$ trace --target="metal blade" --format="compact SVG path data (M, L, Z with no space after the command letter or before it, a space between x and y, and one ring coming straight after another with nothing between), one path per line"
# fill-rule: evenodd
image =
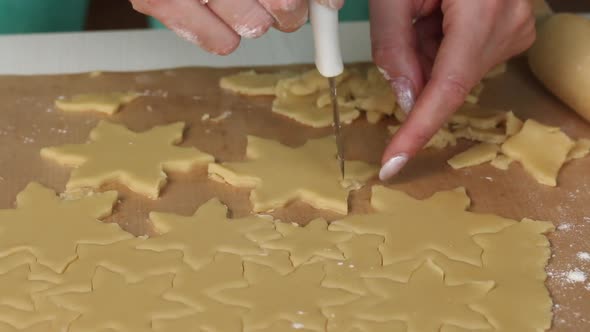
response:
M335 77L328 78L330 90L331 102L333 110L333 120L334 132L336 140L337 152L337 156L341 173L342 179L344 179L345 174L344 155L344 151L343 140L341 134L341 126L339 108L337 98L337 90Z

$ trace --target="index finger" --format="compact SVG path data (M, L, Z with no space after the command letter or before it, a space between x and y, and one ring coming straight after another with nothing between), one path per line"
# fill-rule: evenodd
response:
M434 64L431 78L426 85L406 121L398 131L385 151L382 160L383 165L380 174L380 179L385 180L396 174L432 137L446 122L450 116L463 104L468 93L483 76L487 68L481 57L484 48L485 34L474 33L472 28L465 29L464 27L479 26L478 22L471 22L476 16L463 21L460 25L449 27Z

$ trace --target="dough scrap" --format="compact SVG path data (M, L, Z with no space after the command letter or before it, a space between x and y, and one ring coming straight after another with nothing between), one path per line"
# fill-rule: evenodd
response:
M262 243L261 246L266 249L285 250L289 252L293 266L297 267L308 262L315 257L320 257L328 259L341 260L345 258L337 247L338 244L349 239L353 235L347 232L329 231L327 221L323 219L315 219L304 227L290 223L276 222L275 227L282 237L274 240Z
M249 70L221 78L220 83L220 87L223 89L247 96L276 96L276 86L280 80L294 76L296 74L289 72L259 73L253 70Z
M184 261L194 269L198 269L214 260L215 254L219 252L232 253L239 255L259 255L264 254L264 250L258 246L257 242L248 237L248 233L264 230L274 230L274 224L266 218L251 216L234 220L227 218L227 207L217 200L212 199L197 209L193 216L182 216L174 214L155 212L150 213L150 220L154 225L159 235L151 238L138 245L138 248L157 251L178 250L183 252Z
M485 75L484 79L490 79L495 78L503 74L507 71L507 63L505 62L503 63L501 63L495 66Z
M247 160L242 162L230 162L209 165L209 174L220 177L232 186L253 188L249 197L255 212L262 212L283 207L287 203L294 200L300 200L311 205L316 208L329 210L342 214L346 214L348 210L347 200L350 189L344 188L340 181L340 174L335 154L335 144L333 138L324 138L308 140L304 145L297 148L291 148L274 141L248 135ZM377 167L358 161L346 161L346 180L353 180L363 183L377 173ZM282 170L290 169L290 176L285 176Z
M66 186L67 190L72 190L86 187L97 188L113 180L119 181L134 191L154 199L158 198L160 190L166 182L166 175L163 171L175 171L186 172L196 165L205 165L214 161L213 157L194 148L179 147L174 145L181 141L185 125L181 122L163 126L157 126L145 132L133 132L121 125L102 121L91 131L89 143L83 144L71 144L54 147L43 148L40 153L43 157L64 165L75 167Z
M123 106L130 103L141 95L135 92L112 92L114 93L94 94L85 94L75 95L69 98L63 99L57 99L55 102L55 106L62 111L71 112L85 112L90 111L102 113L109 115L113 115Z
M524 122L517 117L516 116L512 111L511 111L506 114L506 135L510 137L510 136L514 136L516 134L522 129Z
M585 157L590 153L590 139L581 139L576 142L574 146L569 152L567 156L567 161L584 158Z
M333 122L332 106L330 105L319 108L316 104L318 96L319 95L315 94L310 96L303 96L278 98L273 101L272 108L273 112L282 115L305 125L315 128L322 128L332 126ZM340 119L342 124L349 124L360 116L360 112L351 107L340 106Z
M499 154L491 162L490 164L494 167L501 170L505 170L509 169L510 164L514 161L513 159L505 155Z
M70 310L80 313L80 317L73 321L70 327L70 331L98 331L112 328L116 331L131 331L144 332L152 331L151 326L152 319L180 317L190 312L189 308L182 304L163 299L161 295L171 287L173 278L171 274L149 277L137 283L127 283L122 276L99 267L92 280L93 289L89 292L69 293L51 297L53 302ZM136 307L138 310L129 310Z
M497 128L500 124L504 122L507 114L503 111L493 109L485 108L479 105L466 103L452 115L449 121L450 124L456 127L470 127L474 129L481 129L485 130Z
M244 265L245 269L245 277L248 282L248 287L225 290L215 295L216 299L225 303L229 303L250 309L244 317L244 331L248 332L267 327L278 320L286 320L305 328L322 331L326 323L326 318L322 315L321 308L349 302L355 299L355 296L341 290L322 287L320 284L325 275L322 263L317 263L301 265L292 272L283 276L270 268L246 262ZM285 296L285 290L293 290L297 296Z
M444 279L445 272L438 266L430 261L426 261L416 270L412 274L407 282L402 282L385 279L367 279L368 284L375 294L381 294L386 298L358 314L362 318L379 321L400 320L407 322L407 332L414 332L439 331L444 324L450 322L472 330L489 328L486 317L470 308L469 304L482 299L494 286L494 281L480 282L468 282L456 285L448 285ZM429 301L424 301L415 294L428 294Z
M68 264L76 259L76 245L85 243L104 244L112 243L132 236L125 232L116 224L105 224L98 220L106 217L111 214L113 206L117 199L117 193L113 191L98 193L84 198L73 200L62 200L58 198L53 190L44 187L38 183L32 182L17 196L15 209L0 210L0 256L6 256L21 251L27 251L34 255L39 263L44 265L59 273L63 272Z
M478 142L481 142L493 144L500 144L506 141L507 137L504 130L499 128L487 129L482 129L471 127L465 127L467 128L462 128L455 131L454 134L456 138L462 138Z
M519 133L512 137L503 144L501 148L502 152L509 157L521 163L526 171L534 177L539 183L551 186L557 186L557 176L560 169L566 161L568 154L575 144L570 138L556 127L550 127L542 124L534 120L527 120Z
M459 169L479 165L484 163L489 162L495 159L499 150L500 150L499 146L495 144L485 143L480 143L461 153L456 155L447 161L450 166L454 169Z

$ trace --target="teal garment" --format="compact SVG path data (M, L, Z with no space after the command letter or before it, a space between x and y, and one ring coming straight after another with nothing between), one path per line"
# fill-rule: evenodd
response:
M349 0L345 2L345 6L341 9L340 14L340 20L344 22L349 21L368 21L369 17L368 0ZM150 26L154 28L165 28L165 26L161 23L155 19L150 17Z
M29 33L49 32L78 31L83 30L88 6L90 0L0 0L0 34Z

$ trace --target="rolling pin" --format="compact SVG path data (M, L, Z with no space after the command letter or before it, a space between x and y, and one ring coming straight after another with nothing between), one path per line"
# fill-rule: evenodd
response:
M590 122L590 20L578 15L570 14L556 14L543 21L538 28L537 39L534 45L528 52L528 62L533 73L551 92L585 119Z

